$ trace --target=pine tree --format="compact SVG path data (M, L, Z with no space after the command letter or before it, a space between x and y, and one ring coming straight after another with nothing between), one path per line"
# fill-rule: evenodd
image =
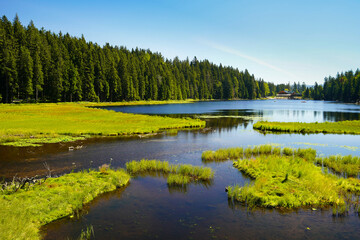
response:
M30 51L24 46L21 46L19 56L18 69L19 69L18 73L19 83L19 96L24 99L29 99L33 94L33 61L30 55Z

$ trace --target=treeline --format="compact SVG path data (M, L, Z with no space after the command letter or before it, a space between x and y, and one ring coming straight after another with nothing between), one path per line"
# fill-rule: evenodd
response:
M194 98L192 99L253 99L275 94L276 88L274 84L265 82L261 79L257 79L246 70L240 71L234 68L214 64L206 60L200 61L195 58L191 61L175 58L171 60L166 59L159 53L154 53L149 50L137 49L128 50L124 47L112 46L107 44L102 47L95 43L87 42L83 36L79 38L60 33L56 34L43 29L37 29L32 21L27 27L23 27L17 15L11 23L4 15L0 22L0 97L5 104L15 100L30 101L103 101L157 100Z
M352 71L348 71L344 73L338 73L336 77L329 76L324 79L324 84L322 85L315 83L314 87L308 88L303 93L303 98L310 98L316 100L338 101L347 102L360 102L360 71L358 68L355 73Z

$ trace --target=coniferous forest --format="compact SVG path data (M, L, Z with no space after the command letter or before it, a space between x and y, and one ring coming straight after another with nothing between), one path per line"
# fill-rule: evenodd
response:
M4 15L0 23L0 68L1 72L0 81L0 91L2 102L7 103L14 100L52 102L65 101L117 101L185 99L189 98L198 99L231 99L235 98L248 99L254 99L271 94L267 83L260 79L256 80L247 70L243 71L229 67L215 65L207 60L199 61L195 56L193 60L166 59L159 53L154 53L149 50L137 49L128 50L124 47L113 46L106 44L102 47L95 43L87 42L83 36L81 38L73 37L68 34L56 34L46 30L36 28L32 20L26 28L21 23L17 15L11 23Z
M181 60L177 57L171 60L165 58L159 53L137 48L130 50L123 47L113 46L107 43L102 47L95 43L87 42L83 36L79 38L60 33L56 34L43 28L39 30L31 20L27 27L23 26L17 14L12 22L4 15L0 22L0 102L9 103L15 100L44 102L101 101L165 100L178 100L190 98L197 99L253 99L276 95L280 91L286 89L301 93L304 98L349 102L355 102L360 100L360 70L347 72L339 74L335 77L326 77L323 85L316 84L312 87L306 87L305 83L292 85L267 83L262 79L257 79L246 70L242 72L236 68L214 64L206 60L200 61L195 57L191 60Z

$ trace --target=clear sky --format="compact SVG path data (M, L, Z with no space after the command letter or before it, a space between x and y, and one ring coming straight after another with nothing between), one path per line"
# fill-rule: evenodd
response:
M325 76L334 75L338 72L360 68L360 0L209 0L104 0L100 1L84 0L64 0L60 1L38 0L0 0L0 14L5 15L12 20L17 12L23 25L27 25L31 19L38 28L42 27L57 33L61 31L76 36L83 34L88 41L96 42L101 45L107 42L113 45L121 45L131 49L138 47L161 53L168 59L177 56L181 59L190 58L207 59L217 64L229 65L243 70L247 69L257 77L273 83L304 82L311 85L316 81L321 84Z

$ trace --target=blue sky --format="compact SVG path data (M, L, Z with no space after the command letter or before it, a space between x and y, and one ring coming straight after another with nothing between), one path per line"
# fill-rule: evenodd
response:
M171 58L177 56L181 59L189 58L208 59L214 63L233 66L242 70L247 69L257 77L274 83L301 82L312 84L316 81L321 84L325 76L334 75L338 72L360 68L360 54L360 0L285 0L221 0L150 0L88 1L0 0L0 14L12 19L18 14L23 25L27 25L32 19L37 27L57 32L69 33L74 36L84 35L86 39L102 45L107 42L113 45L121 45L131 49L138 47L162 53L164 57Z

